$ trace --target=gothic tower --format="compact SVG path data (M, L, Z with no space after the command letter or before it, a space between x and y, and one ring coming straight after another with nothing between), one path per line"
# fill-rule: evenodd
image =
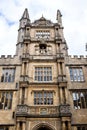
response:
M61 13L58 9L57 14L57 23L54 23L49 20L48 20L42 16L41 18L31 23L30 22L28 13L26 8L20 22L20 28L18 34L18 44L22 43L22 49L19 48L18 51L17 51L21 58L21 72L19 84L19 91L20 93L19 98L19 102L17 108L16 116L17 130L21 129L25 130L27 126L26 125L30 126L30 128L37 129L37 130L42 129L54 129L56 128L64 130L65 128L70 130L71 114L69 110L69 105L67 99L67 84L65 66L65 61L64 56L68 55L67 49L67 45L63 34L62 17ZM55 122L56 124L54 128L54 126Z

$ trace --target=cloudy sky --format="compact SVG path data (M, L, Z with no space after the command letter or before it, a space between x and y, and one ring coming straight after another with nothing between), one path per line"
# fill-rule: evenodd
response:
M33 22L36 19L40 18L42 15L42 13L44 17L54 22L56 22L56 15L57 9L61 9L60 10L63 16L62 18L63 22L64 30L64 35L68 45L70 55L87 55L87 53L85 50L85 45L87 41L87 0L0 0L0 55L13 55L15 54L17 38L17 32L19 24L19 20L21 17L26 7L28 9L31 21Z

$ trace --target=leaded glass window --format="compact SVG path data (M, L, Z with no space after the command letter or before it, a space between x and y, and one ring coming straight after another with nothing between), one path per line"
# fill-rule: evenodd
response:
M53 103L53 92L49 91L35 91L34 94L34 105L52 105Z
M9 130L9 128L8 127L0 126L0 130Z
M43 82L48 81L52 81L52 68L50 67L35 67L35 81L45 81Z
M49 38L50 36L50 31L48 30L37 30L36 33L36 38L44 38L42 37L46 38Z
M5 109L5 110L13 108L12 107L12 102L13 96L13 92L9 91L0 91L0 109Z
M79 126L78 125L77 130L87 130L87 126Z
M74 109L83 109L87 108L87 91L75 91L73 92L72 93L73 99Z
M76 81L81 82L79 81L84 81L84 78L82 68L79 68L73 67L69 69L70 71L70 77L71 81Z
M14 82L15 76L15 68L4 68L2 73L1 82Z

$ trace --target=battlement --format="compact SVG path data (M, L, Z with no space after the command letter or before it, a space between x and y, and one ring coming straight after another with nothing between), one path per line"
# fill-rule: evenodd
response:
M4 55L1 55L0 60L0 65L5 65L14 64L12 65L16 64L20 64L20 57L19 57L16 55L6 55L8 56Z
M68 58L73 59L78 59L76 60L83 59L87 59L87 55L83 56L85 55L68 55Z
M13 59L18 55L1 55L0 59Z
M66 64L70 65L68 64L73 65L85 65L83 64L87 65L87 54L86 56L82 55L78 56L79 55L72 55L74 56L70 55L66 57L65 58L65 59Z

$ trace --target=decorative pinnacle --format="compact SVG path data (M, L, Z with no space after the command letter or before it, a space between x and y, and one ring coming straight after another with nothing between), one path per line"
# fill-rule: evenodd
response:
M29 19L29 15L28 10L26 7L25 10L23 14L21 19L26 19L24 18Z
M61 20L62 15L60 11L61 10L57 10L57 15L56 19L58 22L58 23L62 25L62 18Z

